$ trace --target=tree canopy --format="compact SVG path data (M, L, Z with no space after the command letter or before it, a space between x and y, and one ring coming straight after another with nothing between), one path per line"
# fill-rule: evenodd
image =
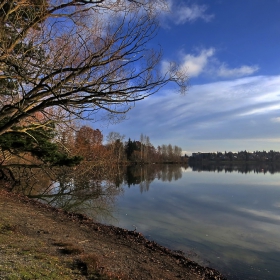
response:
M180 73L176 67L172 64L168 73L162 74L159 68L161 50L153 50L149 45L150 40L156 35L158 25L156 19L156 7L164 4L164 0L144 0L134 1L122 0L118 1L108 0L3 0L0 4L0 135L12 133L8 138L16 133L26 135L19 138L26 137L27 131L48 130L50 120L54 126L59 122L68 120L74 117L91 119L95 119L95 114L101 110L113 115L126 112L138 101L156 92L163 86L171 81L176 83L185 90L185 73ZM38 142L38 134L34 132L32 137L27 138ZM37 118L38 111L45 118ZM5 142L3 137L0 144Z

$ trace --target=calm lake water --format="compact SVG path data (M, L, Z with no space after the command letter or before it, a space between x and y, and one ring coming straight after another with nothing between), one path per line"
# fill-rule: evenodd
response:
M100 222L140 232L149 239L153 240L173 250L182 250L191 259L203 265L217 269L230 279L251 280L275 280L280 278L280 166L264 166L222 166L184 167L173 165L149 165L132 167L114 168L109 172L106 168L104 174L99 172L100 168L86 172L75 168L72 173L67 170L62 169L59 181L52 181L47 177L39 173L38 180L32 181L35 173L31 172L30 180L25 180L27 188L20 186L19 190L32 197L66 210L85 213ZM25 169L23 175L27 177Z
M280 173L249 172L243 173L237 171L225 172L194 171L190 168L179 167L179 169L158 173L155 178L145 176L145 170L141 170L138 179L138 183L126 184L122 185L123 190L122 195L117 196L111 218L100 218L100 221L131 230L136 229L148 238L175 250L183 250L192 259L200 263L217 269L230 279L246 279L271 280L280 279Z

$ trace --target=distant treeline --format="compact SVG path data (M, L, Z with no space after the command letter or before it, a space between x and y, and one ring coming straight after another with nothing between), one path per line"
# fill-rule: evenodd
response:
M151 142L148 136L141 134L139 140L132 140L129 137L128 141L124 141L125 136L117 132L111 132L106 136L106 140L104 141L104 137L101 131L87 126L83 126L74 132L70 131L67 131L67 135L63 135L64 140L64 144L71 153L72 154L81 156L85 161L106 162L110 164L129 163L174 163L182 161L181 155L182 149L175 145L167 144L163 144L160 146L155 147Z

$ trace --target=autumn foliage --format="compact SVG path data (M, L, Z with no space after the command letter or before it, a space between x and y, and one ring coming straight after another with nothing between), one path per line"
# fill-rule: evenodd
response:
M0 171L13 165L36 166L76 166L82 159L86 162L108 164L124 162L128 160L139 161L154 161L157 157L147 158L148 154L158 154L150 144L140 141L141 145L128 154L127 144L120 138L104 145L101 131L86 126L76 127L75 122L79 119L81 123L106 117L111 120L119 119L139 101L155 93L168 83L175 83L183 93L186 88L186 75L172 62L166 73L162 73L160 66L162 54L160 48L152 49L149 44L156 34L158 27L157 16L159 11L165 7L165 0L118 1L102 0L3 0L0 5Z

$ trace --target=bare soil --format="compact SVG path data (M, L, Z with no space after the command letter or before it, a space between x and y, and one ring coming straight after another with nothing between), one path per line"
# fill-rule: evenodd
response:
M0 279L134 279L141 279L145 280L152 279L187 279L191 280L206 279L227 279L214 269L203 267L188 259L182 253L174 252L152 241L145 239L141 233L95 223L92 219L80 214L69 213L62 210L53 208L22 196L1 190L0 196Z

